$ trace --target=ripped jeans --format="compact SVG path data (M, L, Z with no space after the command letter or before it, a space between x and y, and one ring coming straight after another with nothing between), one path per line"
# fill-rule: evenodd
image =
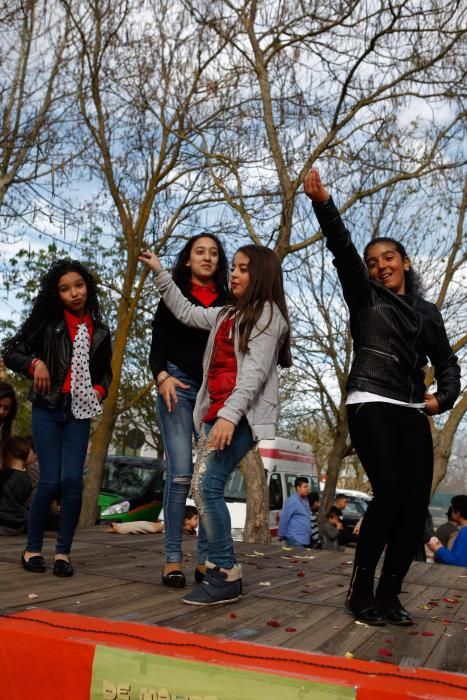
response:
M165 485L163 502L164 514L165 546L166 561L172 563L182 562L183 558L182 549L182 534L186 501L191 484L193 470L192 441L194 432L193 419L193 412L199 385L195 380L171 363L166 363L169 373L184 383L189 385L188 389L179 388L176 389L178 401L170 414L161 395L157 395L157 410L167 466L167 477Z
M200 520L206 539L206 544L201 537L198 544L198 561L203 555L210 562L217 566L229 569L233 567L236 563L232 536L230 515L224 499L224 489L229 476L254 443L251 430L246 419L242 419L235 429L231 444L223 449L214 451L207 446L209 433L215 423L204 423L202 427L198 447L198 452L193 476L192 487L193 496L200 515Z

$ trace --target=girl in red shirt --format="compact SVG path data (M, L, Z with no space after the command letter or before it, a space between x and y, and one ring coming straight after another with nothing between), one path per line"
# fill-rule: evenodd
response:
M45 562L42 556L42 546L45 523L52 500L61 494L61 515L53 569L54 576L68 577L73 574L70 551L81 508L84 464L88 444L91 418L102 411L100 404L106 396L111 380L111 345L109 329L101 320L96 281L90 272L79 262L66 259L56 261L42 278L40 290L29 315L16 334L5 343L3 355L5 364L9 369L32 378L33 384L29 397L32 403L32 428L39 466L39 483L32 501L29 517L27 546L21 557L22 567L30 572L45 572Z

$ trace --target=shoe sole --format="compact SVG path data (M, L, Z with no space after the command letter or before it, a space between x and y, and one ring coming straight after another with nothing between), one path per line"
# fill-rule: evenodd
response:
M232 603L241 599L241 595L231 599L218 601L206 602L190 601L192 600L182 599L182 602L186 604L200 606L208 606L225 604Z
M387 624L391 624L395 626L404 627L412 626L415 624L414 623L411 619L411 621L398 622L387 619L386 622Z

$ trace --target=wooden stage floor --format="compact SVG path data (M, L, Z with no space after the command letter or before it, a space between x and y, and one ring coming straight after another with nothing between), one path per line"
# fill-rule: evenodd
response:
M277 544L265 546L237 543L238 557L243 566L244 597L235 603L207 609L184 605L180 600L182 592L162 586L163 537L159 535L116 535L107 533L100 527L78 530L73 549L74 576L70 579L55 578L49 568L43 575L22 571L19 560L24 537L0 537L0 613L4 614L38 608L167 627L277 647L378 661L409 667L421 667L467 674L467 569L434 564L414 563L406 579L402 600L417 622L412 628L399 628L388 625L378 629L358 623L344 610L344 598L352 568L353 553L324 552L307 550L287 550ZM196 560L196 539L188 537L184 542L186 571L190 581ZM51 536L45 540L44 555L50 563L53 559L53 540Z

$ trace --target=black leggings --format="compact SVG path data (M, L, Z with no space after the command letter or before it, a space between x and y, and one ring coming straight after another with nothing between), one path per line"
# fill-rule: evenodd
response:
M370 481L374 496L361 525L355 557L355 565L371 568L375 568L386 545L386 551L383 566L384 572L403 578L408 571L423 534L433 475L433 443L428 418L421 410L387 403L370 402L348 406L348 424L352 443Z

